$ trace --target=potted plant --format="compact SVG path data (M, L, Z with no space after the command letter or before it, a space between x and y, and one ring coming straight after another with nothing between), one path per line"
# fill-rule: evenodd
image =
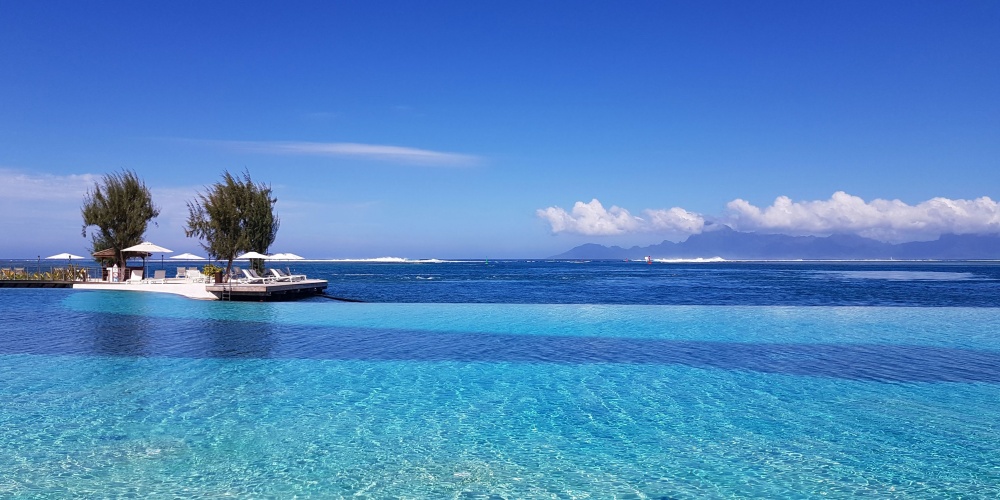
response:
M222 277L223 268L210 263L204 266L203 270L203 274L207 276L214 276L214 280L216 284L220 284L223 282Z

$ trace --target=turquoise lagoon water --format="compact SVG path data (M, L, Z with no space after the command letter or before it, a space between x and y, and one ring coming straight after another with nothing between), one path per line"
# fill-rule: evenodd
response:
M996 286L993 267L896 269L795 269L714 267L676 268L622 285L618 264L569 281L587 283L592 303L450 303L434 289L401 286L414 275L440 275L447 291L463 283L488 295L499 285L522 289L540 264L532 265L524 279L475 277L475 271L440 263L432 266L370 269L331 267L330 278L350 288L348 275L391 283L371 294L425 294L437 302L343 303L325 300L266 304L205 302L155 294L45 290L0 290L3 314L0 339L0 496L285 497L714 498L723 497L996 497L1000 491L1000 309L989 304L963 308L953 303L970 287ZM692 305L665 296L650 300L671 272L688 281L713 273L776 291L739 306L720 296ZM826 282L841 279L852 298L864 286L874 287L872 305L820 306L773 299L806 281ZM566 287L560 273L579 273L567 264L553 264L532 287ZM644 291L645 304L614 303L623 286ZM928 305L934 295L947 298L947 307Z

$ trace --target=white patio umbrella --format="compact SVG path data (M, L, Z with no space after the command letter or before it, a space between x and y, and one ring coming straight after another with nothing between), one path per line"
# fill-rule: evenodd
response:
M45 258L48 259L54 259L67 260L80 259L84 259L84 257L68 253L61 253L51 256Z
M260 259L268 259L270 256L255 252L251 251L240 255L234 258L237 260Z
M207 259L194 254L188 253L182 253L182 254L171 256L170 259L181 260L207 260Z
M267 255L252 251L240 255L234 258L237 260L263 259L267 259L270 257Z
M304 258L295 254L291 253L277 253L271 255L267 260L274 260L278 261L285 260L304 260Z
M160 246L154 244L148 241L145 241L137 245L123 249L123 251L147 252L152 253L172 253L173 251Z
M154 244L148 241L145 241L137 245L123 249L123 252L131 251L136 252L161 253L161 266L162 268L163 253L172 253L173 251ZM143 275L145 278L145 257L143 257Z
M62 253L46 257L46 259L51 259L66 260L70 261L71 266L73 259L85 259L83 257L68 253Z

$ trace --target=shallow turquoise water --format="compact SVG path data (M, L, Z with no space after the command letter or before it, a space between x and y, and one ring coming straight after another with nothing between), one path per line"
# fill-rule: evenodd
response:
M202 302L161 295L53 290L0 290L5 318L0 333L0 496L118 496L167 497L274 496L656 498L786 498L862 496L885 498L996 497L1000 491L1000 310L988 307L853 307L560 304L348 304L329 302L258 304Z
M18 355L3 357L4 374L2 493L90 494L287 495L297 492L327 495L436 496L489 493L510 496L730 496L786 497L864 492L876 496L903 495L933 497L962 494L989 495L997 493L996 387L985 384L888 384L668 366L551 365L492 363L47 357Z

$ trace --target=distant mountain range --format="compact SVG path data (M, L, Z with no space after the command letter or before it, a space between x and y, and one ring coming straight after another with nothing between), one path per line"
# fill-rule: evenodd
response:
M553 257L558 259L639 259L646 256L663 259L686 259L719 257L729 260L804 260L878 259L921 260L1000 259L1000 234L982 235L941 235L938 240L892 244L853 235L833 235L824 237L738 232L725 225L709 231L690 236L687 240L676 243L667 241L651 246L626 248L593 244L585 244Z

